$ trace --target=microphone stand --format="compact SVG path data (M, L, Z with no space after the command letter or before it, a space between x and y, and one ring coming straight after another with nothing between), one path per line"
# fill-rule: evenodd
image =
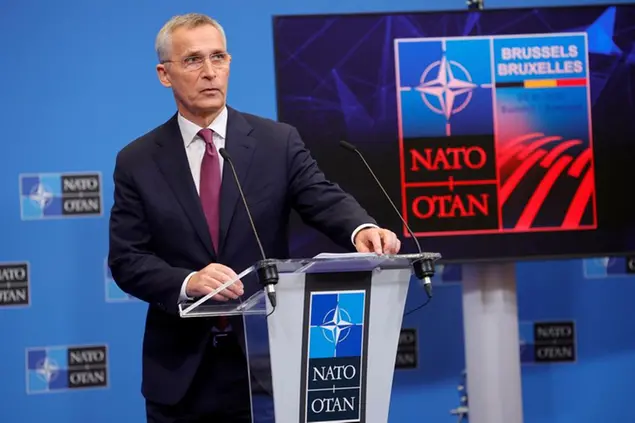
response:
M360 158L369 172L400 219L411 236L420 255L424 255L417 238L385 190L383 186L359 150L353 145L341 139L340 144L346 150L356 153ZM423 281L423 286L429 299L432 299L432 290L431 277L433 277L435 273L433 260L420 258L416 260L411 261L414 273L418 280Z
M275 287L279 280L279 275L277 267L273 259L267 259L251 214L232 160L228 153L224 148L220 148L219 153L230 166L236 184L250 223L253 232L262 256L262 260L258 262L257 274L260 282L264 287L267 295L274 311L277 305L277 301Z

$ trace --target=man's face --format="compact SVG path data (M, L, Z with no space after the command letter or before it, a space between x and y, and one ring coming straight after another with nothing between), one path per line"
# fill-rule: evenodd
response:
M216 114L225 106L229 74L229 66L230 58L226 51L221 33L214 27L209 24L191 29L180 27L172 33L172 40L167 63L157 65L157 71L162 84L172 88L179 108L183 114L203 117L208 117Z

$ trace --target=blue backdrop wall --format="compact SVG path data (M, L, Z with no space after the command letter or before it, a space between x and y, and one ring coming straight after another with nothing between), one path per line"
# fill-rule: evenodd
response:
M159 85L155 75L154 34L171 15L197 10L214 16L225 26L233 59L229 98L233 107L272 118L276 118L271 19L272 14L321 13L465 8L465 1L369 0L306 2L287 0L245 0L240 4L184 0L179 2L117 1L102 3L71 1L4 0L0 6L0 34L3 40L2 70L3 82L0 122L2 137L1 195L5 200L0 210L3 238L0 248L0 389L3 423L49 420L68 422L143 421L143 402L140 396L140 349L146 305L124 296L110 279L106 266L108 212L112 204L112 169L116 152L132 139L163 122L174 110L172 95ZM635 378L635 323L628 317L635 291L634 278L626 274L627 262L601 259L518 264L521 347L531 342L535 321L574 322L576 360L564 363L528 363L522 367L526 423L635 421L635 411L624 406L630 402L630 384ZM419 353L416 369L396 371L391 421L455 422L449 411L460 404L457 388L464 365L460 267L440 268L436 298L427 308L406 318L403 326L417 329ZM85 215L43 218L19 195L37 185L42 174L51 185L64 175L70 192L89 194L74 203ZM486 0L489 8L553 5L553 1ZM71 372L75 388L61 383L60 370ZM419 303L414 295L409 299L407 309ZM590 2L558 0L560 5ZM77 371L84 364L90 365L91 372ZM101 200L95 216L95 202L84 199Z

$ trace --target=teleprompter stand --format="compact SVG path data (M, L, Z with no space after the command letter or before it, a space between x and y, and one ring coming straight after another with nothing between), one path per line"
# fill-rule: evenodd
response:
M197 301L180 305L180 317L185 318L205 318L217 316L243 316L244 346L249 368L253 423L264 423L358 421L369 423L387 423L396 354L407 292L414 269L423 263L433 272L433 263L441 257L435 253L397 255L355 254L325 254L312 259L263 260L242 271L236 280L230 281ZM277 271L278 279L275 285L276 307L268 299L272 290L265 286L246 300L232 303L209 300L215 295L240 279L259 274L272 276Z

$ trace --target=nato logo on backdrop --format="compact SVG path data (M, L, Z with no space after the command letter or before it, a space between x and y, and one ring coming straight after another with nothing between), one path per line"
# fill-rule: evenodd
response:
M107 257L104 261L104 265L105 297L105 302L123 302L136 301L138 300L134 297L121 290L114 280L113 280L111 272L107 262Z
M531 321L529 322L519 322L520 352L521 364L555 363L576 362L576 344L575 325L573 321Z
M102 216L102 178L100 172L77 172L75 173L54 173L20 174L19 179L21 220L35 220L65 218Z
M24 307L30 305L30 275L28 262L4 262L0 264L0 308L9 307Z
M26 369L27 375L26 380L27 384L26 388L27 394L35 394L60 392L93 388L107 388L109 384L108 359L107 345L98 345L52 346L30 348L26 348Z
M416 369L418 366L418 343L417 328L402 328L400 333L395 364L395 369Z
M435 286L452 285L460 284L462 281L462 265L454 263L443 264L439 263L435 265L435 274L432 279L432 282Z
M600 257L584 259L582 261L584 278L588 279L600 279L616 277L635 277L635 257L629 256L615 256L613 257Z

